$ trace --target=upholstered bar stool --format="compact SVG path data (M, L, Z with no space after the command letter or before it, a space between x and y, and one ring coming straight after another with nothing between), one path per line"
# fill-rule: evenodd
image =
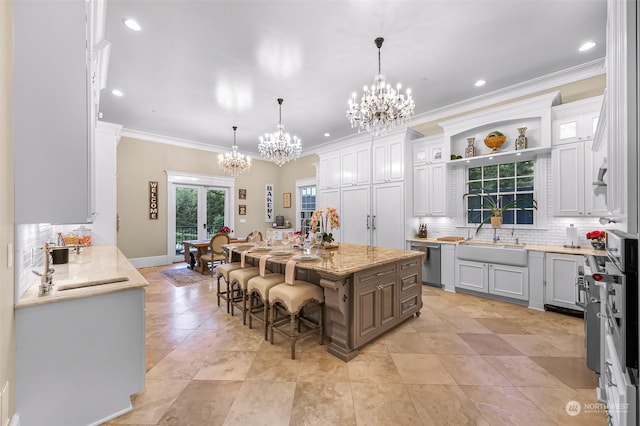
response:
M262 256L260 260L260 275L252 278L248 281L247 290L247 297L249 306L246 310L249 322L249 328L252 329L253 319L257 319L263 322L264 335L264 339L268 341L268 329L269 319L268 315L269 309L269 292L272 287L285 282L285 275L276 273L265 273L264 264L266 261L266 256Z
M242 313L242 319L243 325L246 325L246 311L247 289L248 281L252 278L260 275L260 271L259 267L249 266L245 267L245 258L247 251L241 252L241 268L233 270L229 274L228 288L227 289L232 317L234 314L234 307L237 307Z
M288 261L285 273L285 283L279 284L271 288L268 296L270 309L269 318L270 341L273 345L274 331L290 339L291 358L295 360L295 345L297 340L313 333L317 330L319 335L319 344L323 345L323 314L324 298L323 289L318 285L308 282L294 279L295 261ZM313 303L318 306L318 321L316 322L302 315L303 307ZM282 308L288 315L278 318L277 306ZM302 331L304 325L307 329ZM287 322L289 330L287 332Z
M231 271L242 268L241 262L232 262L232 248L228 248L228 254L227 263L219 265L215 268L216 273L217 285L217 302L220 307L220 299L225 300L226 304L227 313L231 312L230 311L229 290L229 284L230 280L229 275ZM221 290L220 280L222 277L225 281L226 290L224 291Z

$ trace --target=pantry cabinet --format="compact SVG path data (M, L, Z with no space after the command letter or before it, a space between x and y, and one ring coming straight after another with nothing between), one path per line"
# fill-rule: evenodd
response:
M446 216L447 212L446 206L447 186L447 171L443 156L444 148L444 143L443 136L438 136L419 139L413 141L413 189L412 193L413 211L413 216Z
M341 208L340 212L341 218L342 241L356 244L371 245L371 230L372 216L369 207L371 204L370 199L371 189L369 185L364 186L356 186L342 189L341 194Z
M583 310L576 305L577 296L576 281L578 274L578 269L584 265L584 257L580 255L571 255L552 253L545 253L545 305L549 305L577 310Z
M529 297L529 272L527 267L522 267L507 265L461 260L456 260L455 283L455 287L515 299L527 301Z
M330 155L324 156L320 159L319 190L337 188L340 188L341 173L340 171L341 163L340 153L334 153Z
M593 111L564 118L559 118L553 121L553 140L555 144L569 143L581 141L593 141L599 118L599 104L597 109Z
M14 5L14 105L15 223L86 223L92 221L92 145L94 128L90 124L95 121L88 116L92 104L88 63L88 10L92 2L76 1L50 2L16 1Z
M403 249L405 245L404 224L404 182L393 182L388 184L373 185L372 198L372 216L371 220L372 236L372 242L374 246Z
M381 140L374 142L372 150L373 152L373 174L372 183L383 183L395 181L404 181L404 159L405 161L404 149L405 139L395 136L381 139Z
M361 185L366 185L370 183L370 168L371 160L370 147L368 146L362 147L348 148L341 153L341 185L345 187Z

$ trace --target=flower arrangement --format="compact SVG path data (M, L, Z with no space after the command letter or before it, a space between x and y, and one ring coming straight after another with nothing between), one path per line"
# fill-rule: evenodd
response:
M329 206L324 209L316 209L313 213L311 219L310 228L313 232L318 229L322 237L322 242L329 243L334 242L333 234L329 231L340 228L339 215L334 207Z
M230 234L231 230L228 226L224 225L223 226L219 228L218 233Z
M604 250L605 246L605 241L606 231L595 230L590 232L586 233L586 237L591 243L594 249Z

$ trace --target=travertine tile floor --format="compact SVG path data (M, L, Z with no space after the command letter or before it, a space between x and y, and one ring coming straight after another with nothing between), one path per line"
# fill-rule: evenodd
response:
M297 360L290 359L287 341L277 336L274 346L264 341L259 327L251 330L241 324L240 316L231 317L216 303L214 279L209 279L199 284L177 288L157 272L163 268L145 268L140 270L150 284L147 288L147 362L146 389L132 397L133 411L113 420L107 424L142 425L537 425L606 425L606 416L595 398L596 376L585 367L582 319L549 312L537 312L524 307L469 295L448 293L431 287L423 287L423 309L420 317L414 317L365 347L355 359L346 363L332 356L311 337L299 343ZM565 408L570 401L577 401L582 408L578 415L570 417ZM185 266L177 264L165 268Z

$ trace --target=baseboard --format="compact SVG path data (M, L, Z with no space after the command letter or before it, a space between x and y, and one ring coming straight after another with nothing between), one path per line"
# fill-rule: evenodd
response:
M172 263L168 258L168 256L159 256L139 258L132 258L128 259L131 263L131 264L137 268L144 268L148 267L168 265Z

